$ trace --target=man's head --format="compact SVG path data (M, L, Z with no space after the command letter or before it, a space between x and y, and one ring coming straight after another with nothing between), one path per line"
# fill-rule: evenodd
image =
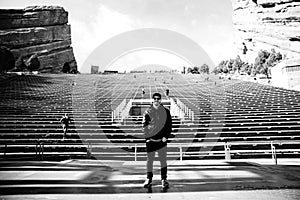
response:
M155 93L152 95L153 101L153 105L155 106L159 106L161 103L161 94L159 93Z

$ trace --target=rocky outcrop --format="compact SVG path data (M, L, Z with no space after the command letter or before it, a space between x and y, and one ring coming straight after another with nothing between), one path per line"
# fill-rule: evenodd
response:
M71 45L71 31L70 26L68 23L68 13L62 7L50 6L35 6L33 7L28 7L24 9L16 9L0 10L0 44L10 49L13 54L16 61L15 65L18 67L27 62L34 55L36 60L40 63L38 71L43 72L57 73L62 71L64 65L68 64L73 71L77 71L77 66Z
M300 90L300 19L300 0L232 0L233 10L233 22L236 32L236 42L238 53L243 58L253 64L255 58L260 50L268 50L275 49L276 52L280 52L284 57L283 61L276 66L272 68L271 72L272 76L272 82L274 86L279 86L291 89Z
M254 59L257 55L258 51L262 49L265 50L275 49L283 54L285 58L300 57L300 0L232 0L233 10L233 22L236 32L236 43L240 54L243 54L243 49L245 49L243 42L245 45L247 50L243 56L250 62L254 62Z

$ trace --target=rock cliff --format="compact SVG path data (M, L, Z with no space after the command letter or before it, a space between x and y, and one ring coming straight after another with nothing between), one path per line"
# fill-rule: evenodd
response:
M61 72L64 65L69 64L72 71L77 71L77 66L71 45L71 31L70 26L68 23L68 13L62 7L52 6L35 6L31 7L27 7L24 9L0 9L0 45L8 48L13 53L15 61L15 66L19 67L23 65L33 56L37 57L40 64L38 71L43 72L54 73Z
M239 50L239 54L243 54L243 50L246 46L246 51L243 56L250 62L254 62L254 58L257 56L257 52L262 49L269 50L273 48L283 54L285 58L292 58L300 56L300 0L231 0L233 8L233 22L236 32L236 44Z

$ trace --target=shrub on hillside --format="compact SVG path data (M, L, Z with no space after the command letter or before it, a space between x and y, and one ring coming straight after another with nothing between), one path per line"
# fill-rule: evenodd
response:
M264 50L259 51L258 55L255 60L254 65L255 70L255 74L259 74L257 73L263 74L267 76L268 79L269 77L271 68L275 66L281 59L282 61L282 57L281 53L277 52L273 49L272 48L271 52Z
M212 71L216 74L221 73L226 73L224 74L230 73L230 74L238 72L239 74L243 73L244 74L252 75L261 74L266 75L268 79L270 76L270 69L276 65L283 58L281 53L277 52L273 49L272 48L271 52L264 50L259 51L258 55L255 60L254 64L250 64L241 60L240 56L238 56L234 59L220 61L219 65Z

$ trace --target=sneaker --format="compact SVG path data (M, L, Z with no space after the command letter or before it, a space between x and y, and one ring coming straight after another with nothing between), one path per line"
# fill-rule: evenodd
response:
M148 188L152 186L152 180L147 178L144 183L144 188Z
M169 189L169 184L167 180L165 179L163 179L162 182L162 188L167 189Z

